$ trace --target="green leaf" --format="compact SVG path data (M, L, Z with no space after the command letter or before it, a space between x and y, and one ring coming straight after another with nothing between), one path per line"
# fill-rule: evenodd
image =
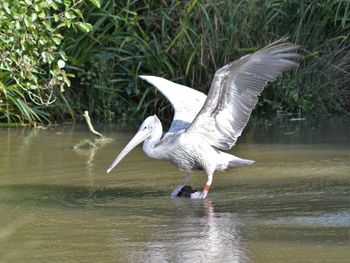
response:
M79 27L79 29L85 32L90 32L93 28L93 26L91 24L83 22L79 22L75 24Z
M65 16L67 19L71 19L75 17L74 16L73 12L69 11L70 12L65 12Z
M64 68L65 66L65 62L62 60L58 60L57 64L60 69Z
M59 33L55 34L53 36L58 38L62 40L65 38Z
M25 7L21 7L20 10L20 14L23 14L27 13L27 8Z
M5 9L6 13L11 14L11 12L9 8L9 3L5 2L3 4L3 8Z
M70 28L71 24L71 21L67 19L64 19L64 25L69 28ZM60 26L59 24L58 29Z
M66 61L68 60L68 58L65 52L63 51L61 51L59 52L62 59Z
M16 29L19 30L21 29L21 26L19 21L17 20L15 23Z
M76 14L82 19L83 19L83 15L80 9L73 9Z
M48 20L46 20L41 23L44 25L45 25L46 29L47 30L51 32L53 32L54 31L52 27L51 28L51 23L50 22L52 21Z
M61 43L61 39L57 37L53 37L52 39L56 45L60 45Z
M70 6L72 2L72 0L64 0L64 4L67 8L70 7Z
M54 21L57 22L61 19L60 18L57 14L52 15L54 16Z
M58 10L59 8L57 4L55 2L51 1L49 5L55 10Z
M45 12L41 11L43 12L40 12L38 16L40 17L38 18L44 19L46 16Z
M100 6L100 0L91 0L89 1L97 7L100 8L101 4Z
M64 23L60 23L56 28L56 30L60 28L64 27L67 25Z
M29 18L27 15L24 19L24 24L25 22L26 27L31 27L32 23L30 18L29 20Z
M41 7L37 4L35 4L34 7L35 11L40 12L41 11Z
M36 21L38 16L37 15L36 13L32 13L31 16L32 23L33 22L35 22Z

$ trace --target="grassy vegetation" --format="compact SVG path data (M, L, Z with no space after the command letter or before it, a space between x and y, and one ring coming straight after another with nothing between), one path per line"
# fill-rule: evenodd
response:
M349 39L350 25L350 0L329 1L289 1L277 0L257 1L239 0L207 1L193 0L189 1L113 0L103 0L99 8L88 5L83 8L84 19L94 27L90 33L77 33L71 30L66 31L61 46L68 58L65 70L75 75L71 86L63 93L58 94L54 107L46 108L52 119L66 119L88 110L93 118L105 121L140 119L149 114L156 113L165 118L171 117L171 108L167 101L153 88L139 79L137 75L146 74L161 76L197 89L207 92L216 69L283 36L289 35L291 41L304 46L304 59L298 70L284 76L264 91L254 114L287 113L306 114L350 112L350 43Z

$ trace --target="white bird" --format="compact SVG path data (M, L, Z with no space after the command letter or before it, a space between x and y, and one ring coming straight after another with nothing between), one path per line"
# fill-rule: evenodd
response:
M106 172L108 173L135 147L143 141L143 151L151 158L167 160L186 172L185 178L174 190L171 195L175 196L179 193L195 169L203 169L207 176L207 180L202 191L198 191L191 194L191 198L196 199L206 198L210 189L215 171L224 171L238 166L251 165L255 161L243 159L222 151L232 149L245 127L262 91L268 82L273 81L284 72L289 70L298 65L297 61L300 56L297 52L301 47L289 42L284 38L270 44L264 48L228 64L216 71L207 97L201 92L156 76L139 76L156 87L171 103L175 112L171 126L168 132L163 136L162 124L156 115L147 117L141 125L137 133L116 158Z

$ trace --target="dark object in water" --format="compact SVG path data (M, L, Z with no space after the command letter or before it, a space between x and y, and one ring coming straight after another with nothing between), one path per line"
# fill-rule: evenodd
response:
M181 197L190 198L192 193L199 191L197 190L192 189L192 187L188 185L185 185L177 195L179 197Z

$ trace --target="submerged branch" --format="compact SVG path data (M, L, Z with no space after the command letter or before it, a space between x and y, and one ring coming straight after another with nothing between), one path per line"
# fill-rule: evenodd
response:
M84 116L89 128L92 133L100 137L101 138L106 138L103 135L95 130L91 122L91 119L90 119L88 111L84 111L83 117Z
M103 145L112 141L112 139L104 136L100 133L95 130L91 122L88 111L85 111L83 115L84 116L89 128L90 132L99 137L101 138L95 138L93 141L89 139L84 139L80 141L80 142L73 146L74 149L76 149L84 147L91 148L95 148L96 146Z

